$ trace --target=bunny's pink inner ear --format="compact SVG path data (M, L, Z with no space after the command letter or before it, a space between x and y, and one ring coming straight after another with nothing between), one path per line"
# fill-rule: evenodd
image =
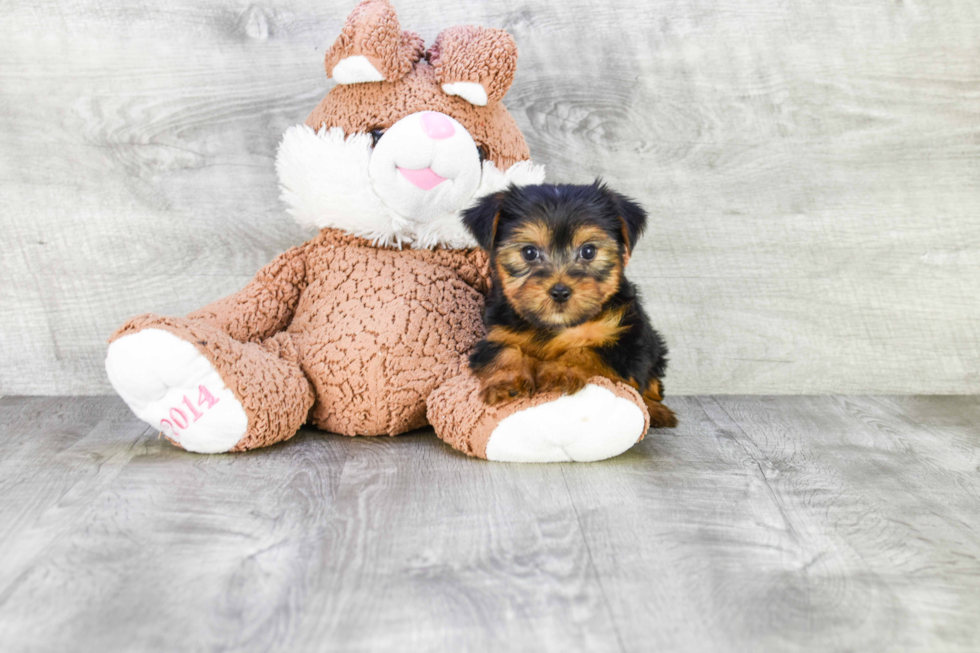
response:
M428 58L435 68L437 80L446 94L459 96L478 107L497 102L504 97L513 80L517 62L517 48L513 38L506 32L499 29L474 26L455 26L442 31L429 51Z
M340 35L325 55L325 67L327 74L341 84L387 81L395 81L407 74L424 53L424 45L421 37L412 32L402 31L395 12L388 0L365 0L358 4L348 17Z

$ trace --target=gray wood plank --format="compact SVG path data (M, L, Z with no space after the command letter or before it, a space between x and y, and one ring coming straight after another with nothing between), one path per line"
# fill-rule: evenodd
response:
M429 434L391 439L351 439L309 432L272 450L243 456L203 457L187 455L151 438L79 523L64 525L62 534L0 599L0 614L8 624L7 642L44 641L44 649L108 650L131 646L151 649L352 650L526 650L615 649L615 635L558 468L492 466L457 455ZM185 625L179 629L145 627L148 622ZM68 605L58 600L68 590L74 596ZM324 456L335 449L345 456Z
M114 398L0 398L0 516L0 651L235 650L711 651L794 650L973 651L980 637L975 615L980 605L980 397L729 397L669 398L683 421L677 430L654 431L626 454L603 463L532 466L485 463L455 453L426 430L398 438L347 438L306 430L289 442L247 454L197 456L180 451L145 428Z
M329 650L528 650L616 650L616 634L558 467L495 466L461 456L427 433L409 438L354 440L336 504L336 517L341 527L330 547L330 557L311 579L325 589L310 612L310 631L294 643L286 643L284 650L327 642Z
M652 209L651 230L636 252L630 269L672 347L672 393L980 393L980 220L980 5L971 0L933 2L760 0L665 3L487 0L454 3L420 0L395 3L403 23L431 41L442 27L471 22L507 28L518 41L522 60L507 103L552 180L585 181L599 174ZM0 393L108 393L102 364L105 338L128 316L145 310L180 315L243 285L264 262L306 237L282 212L273 170L274 150L285 127L302 121L328 88L320 57L356 0L277 0L259 5L234 0L109 3L86 0L16 2L0 2L0 229Z
M66 448L59 448L58 440L70 435L58 432L42 423L30 429L4 429L4 439L14 440L27 436L35 446L30 448L31 456L22 455L5 458L0 465L0 495L8 499L0 505L0 550L5 551L3 564L0 568L0 602L18 587L28 569L44 556L49 547L70 534L102 492L137 453L145 448L145 436L152 431L149 427L133 419L127 408L111 401L114 414L102 420L85 435Z
M976 470L980 460L980 431L976 422L960 424L957 437L973 442L967 457L946 438L932 436L931 423L905 420L901 412L873 398L826 398L758 399L722 397L716 403L737 422L747 451L760 458L760 470L787 518L787 522L806 542L802 549L823 554L804 570L809 584L808 601L820 599L844 606L850 622L867 643L904 650L975 650L980 634L976 622L960 620L964 611L975 610L980 579L980 528L976 526L980 510L976 497L980 482ZM976 397L957 401L959 415L976 413ZM813 635L828 642L841 641L842 632L829 629ZM808 621L819 628L834 625Z
M70 523L50 523L60 531L0 595L0 646L8 651L35 641L39 650L215 650L238 638L261 651L263 638L273 641L288 624L290 602L301 599L306 569L321 549L325 514L329 512L350 442L348 438L301 435L271 450L228 456L193 456L152 435L136 438L135 453L108 487L102 487L85 512ZM32 543L14 543L13 552ZM249 641L256 632L261 638Z
M678 406L683 419L677 431L653 433L630 452L602 466L567 466L564 471L599 575L609 592L611 607L626 650L976 650L980 629L968 616L977 609L980 576L979 478L980 446L976 398L942 399L948 408L946 432L930 437L931 422L919 423L877 398L720 397L688 399ZM919 397L909 401L934 410L938 401Z

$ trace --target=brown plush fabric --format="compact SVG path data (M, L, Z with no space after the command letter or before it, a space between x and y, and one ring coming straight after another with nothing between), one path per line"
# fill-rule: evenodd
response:
M132 318L112 335L110 342L125 335L149 328L167 331L191 343L210 360L226 384L242 405L248 419L248 427L245 435L233 450L238 451L267 445L291 438L305 421L314 399L313 390L298 362L298 352L289 335L283 332L260 344L253 342L244 343L234 339L221 329L204 321L147 314Z
M307 245L307 285L288 330L297 346L301 365L314 386L317 399L312 415L313 424L323 429L349 435L393 435L426 425L425 402L429 394L444 381L457 375L465 363L462 358L482 335L481 313L490 275L486 255L480 250L396 250L372 246L369 242L328 228Z
M251 282L238 292L207 305L189 314L187 319L206 322L219 328L240 342L260 342L283 330L291 321L301 294L306 286L306 254L309 243L284 252L259 271Z
M387 0L366 0L356 6L347 19L339 37L325 55L325 67L328 77L332 76L333 69L341 59L355 55L364 56L390 82L401 78L411 70L412 64L424 55L424 41L415 33L401 30L395 11Z
M429 51L428 59L434 67L438 83L473 82L482 84L487 94L489 105L502 99L511 85L516 71L517 59L517 48L513 38L504 30L467 25L450 27L439 34Z
M428 418L440 438L456 449L470 456L485 458L487 443L494 430L503 419L519 411L557 399L561 394L552 392L536 394L529 398L523 398L490 407L481 400L479 382L467 369L464 373L450 380L430 395L428 402L429 409ZM591 377L587 383L600 386L637 404L644 413L644 428L639 440L643 438L650 425L648 413L639 395L633 388L602 377Z
M207 356L245 407L250 422L246 448L285 439L305 421L310 405L312 422L319 428L346 435L394 435L426 425L426 399L435 388L465 369L464 357L483 333L481 314L490 276L486 254L479 250L401 250L376 247L368 241L327 228L306 244L288 251L261 270L247 287L182 319L146 315L131 319L112 339L145 328L161 328L195 344ZM286 393L296 393L296 401L282 397ZM266 339L287 323L286 330Z
M502 102L491 103L484 107L475 106L460 97L447 95L442 91L433 66L423 60L415 63L408 74L395 82L378 82L335 86L307 118L306 125L318 130L323 127L341 127L346 134L367 132L377 129L386 129L405 116L422 111L438 111L453 117L469 131L476 143L487 147L488 157L501 170L505 170L515 163L530 159L530 151L520 130Z
M512 37L502 30L470 26L448 28L441 33L427 56L435 65L420 59L424 45L417 35L406 31L403 36L393 8L386 0L367 0L357 6L347 20L341 35L326 54L325 65L328 77L341 58L358 54L366 57L385 77L386 81L335 86L308 117L305 124L316 130L326 127L340 127L347 134L368 132L389 127L405 116L422 111L438 111L453 117L469 131L476 143L486 148L489 159L502 171L515 163L530 159L530 153L522 133L500 100L511 85L516 69L517 49ZM442 82L475 81L483 83L488 95L488 106L475 106L460 97L446 95L441 88Z

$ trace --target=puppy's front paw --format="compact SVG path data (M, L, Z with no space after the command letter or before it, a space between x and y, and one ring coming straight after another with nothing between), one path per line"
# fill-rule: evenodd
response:
M528 365L518 367L510 367L498 370L489 377L481 380L481 395L485 403L491 405L531 395L535 390L535 383L532 369Z
M585 387L588 378L585 372L575 367L553 361L547 361L538 366L536 378L536 387L539 392L553 391L565 394L573 394Z

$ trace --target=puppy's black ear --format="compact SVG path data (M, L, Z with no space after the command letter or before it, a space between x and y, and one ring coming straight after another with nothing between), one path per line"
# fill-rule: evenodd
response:
M477 204L465 210L462 215L462 220L464 225L482 248L488 251L492 249L496 235L501 207L509 191L501 191L483 197Z
M622 224L622 232L628 255L632 252L638 240L646 228L648 216L644 209L635 201L603 186L603 188L615 206L619 219Z

